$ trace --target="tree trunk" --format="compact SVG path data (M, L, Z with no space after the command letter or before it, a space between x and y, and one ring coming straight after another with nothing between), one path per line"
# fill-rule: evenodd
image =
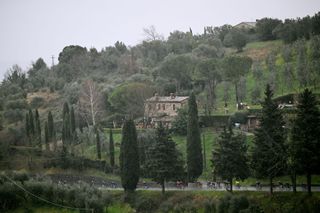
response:
M311 173L309 172L307 172L307 186L308 194L311 195L312 194L311 191Z
M228 191L233 192L233 188L232 177L229 181L230 186L230 190Z
M273 179L274 178L270 177L270 193L272 196L273 192Z
M205 134L203 130L202 137L203 135L203 141L202 139L203 145L203 165L205 169L206 167L206 154L205 139Z
M162 180L161 184L162 190L162 194L165 194L165 180Z
M293 191L295 194L297 192L296 187L296 172L294 171L291 175L291 179L292 183Z
M211 82L210 80L208 84L209 86L209 95L210 109L214 108L215 102L215 88L214 83L211 79Z
M236 95L235 93L236 97L237 109L238 111L239 108L239 104L238 91L238 86L236 82L235 84L235 91Z

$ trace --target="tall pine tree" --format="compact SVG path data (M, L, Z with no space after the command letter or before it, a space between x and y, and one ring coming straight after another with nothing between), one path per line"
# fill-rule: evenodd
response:
M28 115L29 119L29 124L30 130L31 140L32 140L35 134L35 130L34 119L32 110L30 108L29 113L29 117Z
M115 154L114 147L113 134L112 129L110 129L109 142L109 149L110 161L110 165L113 169L114 168L115 162Z
M252 160L251 165L257 178L269 178L270 184L270 193L273 193L273 178L279 175L285 170L287 158L287 150L285 144L286 136L286 132L284 128L285 123L284 122L282 114L276 103L272 99L273 93L269 85L267 85L265 93L265 98L262 104L262 111L260 119L260 126L256 129L253 142L254 144L252 151Z
M71 138L71 131L70 116L69 107L68 103L64 103L63 110L63 118L62 131L62 135L63 149L67 150L67 147L69 147Z
M45 139L44 137L45 141L45 147L46 151L49 151L49 135L48 124L46 120L44 129L44 133Z
M249 173L248 161L247 154L247 148L244 135L240 134L234 135L231 129L228 132L225 128L224 131L220 135L217 146L214 146L212 154L212 163L214 174L219 176L223 179L228 180L230 185L230 191L232 192L233 187L232 186L232 182L234 178L242 180L248 177Z
M296 169L299 173L306 174L307 181L307 185L308 193L311 194L311 175L319 172L320 164L320 114L319 109L317 105L318 103L315 97L309 89L305 89L303 93L299 97L299 102L297 108L297 114L293 124L291 135L290 146L290 156Z
M162 193L165 194L165 183L170 180L176 180L181 179L184 172L183 169L183 163L180 157L181 155L176 148L176 144L169 136L164 127L160 124L156 132L156 142L149 148L147 152L147 156L149 156L147 163L147 169L149 173L153 180L158 182L162 187Z
M187 166L188 180L189 182L193 182L202 174L203 168L203 164L202 149L201 142L199 125L198 120L198 113L196 99L194 93L192 93L189 98L188 105L188 112L187 135Z
M49 111L48 116L48 132L49 142L52 142L54 147L54 150L58 149L57 148L57 144L55 132L54 122L53 117L51 111Z
M41 149L42 144L41 143L41 129L40 118L38 110L36 108L35 115L35 132L37 144Z
M123 187L126 192L134 191L136 189L138 181L139 181L139 167L140 169L139 160L139 154L137 140L137 135L135 125L133 121L131 120L127 120L124 124L122 130L122 138L120 150L120 155L119 159L120 163L120 170L121 182Z
M30 137L31 135L30 128L30 124L29 115L30 114L26 113L25 122L25 127L26 133L28 140L29 145L31 145L31 141Z

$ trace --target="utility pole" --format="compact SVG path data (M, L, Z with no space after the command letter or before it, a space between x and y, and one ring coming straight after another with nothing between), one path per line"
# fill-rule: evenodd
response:
M52 62L52 70L54 70L54 55L51 56Z

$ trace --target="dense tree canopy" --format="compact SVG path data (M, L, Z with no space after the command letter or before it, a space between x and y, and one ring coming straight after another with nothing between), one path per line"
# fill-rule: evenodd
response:
M262 113L260 117L260 122L259 126L256 130L253 142L254 144L252 151L252 160L251 165L254 171L255 176L259 178L269 178L270 182L270 189L271 193L273 192L272 183L273 178L279 175L283 172L286 167L287 152L287 148L285 144L286 134L285 126L282 113L279 109L277 104L272 100L273 93L268 84L265 93L265 98L262 104Z
M294 120L291 137L290 148L291 159L294 166L295 171L299 173L306 174L307 178L308 192L311 193L311 175L319 173L320 161L320 114L319 109L317 106L318 103L315 97L309 89L305 89L303 93L300 95L296 118Z
M212 157L212 162L214 175L222 178L222 180L228 180L230 187L230 191L232 191L232 182L234 178L239 180L243 180L249 176L249 172L247 152L247 148L245 140L245 136L240 134L234 134L231 129L228 132L225 127L224 130L220 135L218 142L218 145L213 148Z
M165 193L165 182L172 180L178 180L182 178L184 172L183 169L183 163L181 160L181 155L176 148L176 144L175 143L168 134L164 127L160 124L161 125L157 128L156 135L156 142L148 149L147 154L147 169L151 177L156 181L162 186L162 192Z

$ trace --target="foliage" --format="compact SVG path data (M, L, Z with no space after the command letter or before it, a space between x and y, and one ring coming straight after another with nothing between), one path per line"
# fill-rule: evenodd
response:
M200 60L197 65L195 71L193 75L193 79L197 82L202 83L204 83L207 92L208 100L207 107L208 105L208 109L211 113L211 111L214 107L216 104L216 88L218 84L219 83L220 83L222 79L222 75L219 61L215 59L207 59L203 60Z
M96 130L96 143L97 157L100 161L101 158L101 143L100 139L99 130Z
M70 147L71 139L71 127L70 116L69 107L68 103L65 102L63 106L63 112L62 116L63 120L62 127L62 136L63 148L66 149L68 148L66 147Z
M172 123L171 131L176 134L183 135L187 135L187 126L188 116L188 112L186 108L179 108L178 111L177 115Z
M140 168L141 176L144 177L148 177L150 176L148 167L147 165L148 161L147 157L148 159L147 153L150 147L151 148L153 146L156 141L156 137L155 130L153 129L146 129L146 130L138 132L138 140L139 154Z
M262 18L264 19L257 20L256 26L256 30L258 34L262 40L273 40L277 38L273 35L273 31L280 23L281 25L282 21L277 19L267 18Z
M137 140L137 135L135 126L133 121L132 120L128 120L124 123L122 131L122 139L121 144L119 162L120 160L120 170L121 182L123 187L125 191L133 191L136 189L139 178L139 156Z
M154 91L152 87L144 83L128 83L130 84L125 84L118 87L112 92L109 98L109 100L112 106L116 111L125 116L132 118L142 117L144 112L144 101L148 98L152 96Z
M110 129L109 138L109 150L110 162L110 166L113 168L115 165L115 154L114 145L113 136L112 129Z
M252 59L248 57L230 56L223 59L223 68L225 76L225 80L231 81L235 86L236 102L239 103L238 84L242 76L243 76L248 73L250 68L252 64Z
M191 80L190 76L193 70L194 66L193 59L188 55L182 55L168 54L170 55L166 56L162 63L161 62L160 68L157 73L157 75L163 76L170 79L174 80L174 81L176 85L176 92L179 93L181 89L186 89L190 88L190 80Z
M319 136L320 130L320 114L319 110L317 106L318 103L315 97L309 89L305 89L303 93L299 95L299 100L297 108L297 114L294 120L291 134L291 138L289 146L290 154L291 161L293 165L293 168L297 173L306 174L307 176L308 191L311 192L311 174L315 174L319 171L320 161L319 157L320 143Z
M203 163L202 148L201 143L200 132L198 120L198 112L196 100L194 93L192 93L189 98L188 103L188 111L187 134L187 168L188 180L192 182L196 180L202 173L203 169Z
M254 171L255 177L268 177L272 184L272 179L283 172L286 167L287 153L287 147L285 146L286 132L284 128L285 123L284 122L282 112L278 109L278 105L272 100L273 93L268 84L265 93L265 98L262 104L262 111L260 119L260 126L256 129L254 139L254 144L252 152L252 160L251 165ZM270 185L271 194L272 192L272 185Z
M230 118L231 123L235 124L234 123L246 124L246 123L248 119L248 112L235 112Z
M164 127L160 124L156 131L156 141L147 151L147 161L146 166L150 176L153 180L159 183L162 187L162 193L166 192L165 191L165 182L172 180L180 180L184 172L183 169L183 163L181 160L180 154L176 148L176 144L175 143L168 134Z
M43 105L45 101L42 97L34 97L30 103L30 106L33 108L38 108L42 106L43 106Z
M246 139L244 135L239 134L235 135L230 128L228 132L225 127L224 130L220 135L217 146L213 148L212 157L212 162L214 175L221 177L224 181L224 179L228 180L231 187L230 189L232 192L232 181L234 178L238 179L243 180L248 177L249 173L248 161L247 154L247 147L245 143Z

